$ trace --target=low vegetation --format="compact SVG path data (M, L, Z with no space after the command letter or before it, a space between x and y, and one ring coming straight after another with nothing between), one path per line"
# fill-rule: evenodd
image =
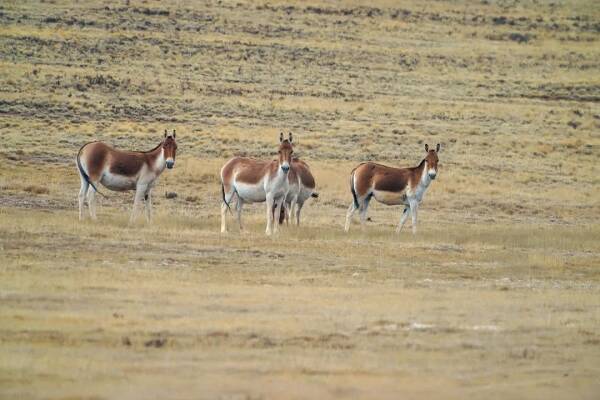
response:
M0 7L0 162L0 398L253 398L596 398L600 390L599 242L600 8L594 1L534 2L492 1L322 2L189 2L130 1L108 3L93 1L74 4L61 1L4 2ZM232 155L272 158L280 131L293 131L298 155L312 165L320 197L306 203L302 227L285 227L275 238L264 237L264 205L248 206L246 232L219 235L219 167ZM155 222L127 225L133 194L108 192L99 201L98 222L78 222L76 197L80 185L73 159L81 144L99 139L120 148L145 150L156 146L166 128L176 129L179 148L176 166L162 175L154 195ZM439 177L428 191L419 213L419 234L393 234L401 209L373 204L364 230L356 222L348 235L341 229L350 199L347 174L359 161L372 160L399 166L415 165L424 155L424 144L441 143Z

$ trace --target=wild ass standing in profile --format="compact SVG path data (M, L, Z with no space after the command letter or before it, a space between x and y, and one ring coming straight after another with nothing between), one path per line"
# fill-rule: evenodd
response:
M79 217L81 221L84 217L84 202L87 193L89 211L92 219L96 219L96 197L97 187L100 183L108 189L115 191L124 191L135 190L133 210L130 219L130 224L136 219L138 206L143 200L145 204L145 215L148 222L152 217L152 210L151 191L157 179L166 167L170 169L174 166L177 148L175 129L170 136L165 129L164 138L160 144L151 150L144 152L124 151L115 149L99 141L88 143L81 147L76 158L81 184L79 195ZM91 184L93 190L88 190Z
M293 150L291 133L286 140L281 132L277 160L269 161L264 161L241 157L235 157L229 160L221 169L221 176L223 203L221 207L221 232L227 232L226 219L226 214L234 195L237 199L236 209L239 226L242 231L241 215L244 203L266 202L267 221L266 234L271 235L274 231L277 232L278 226L275 222L275 216L279 216L282 204L289 189L288 176Z
M290 171L288 175L289 186L289 190L281 210L279 222L281 224L285 221L287 222L291 216L295 213L296 225L299 226L300 222L300 213L305 201L311 197L318 198L318 194L315 190L315 180L307 163L297 158L293 158Z
M418 206L431 182L436 178L438 166L438 153L440 149L440 144L437 145L435 150L429 148L426 143L425 148L427 155L418 166L410 168L396 168L370 162L362 163L352 171L350 183L353 201L346 214L345 232L349 231L352 215L359 209L361 224L364 224L369 203L372 197L385 205L404 205L405 207L398 226L396 232L400 232L410 212L412 217L412 226L413 234L416 234Z

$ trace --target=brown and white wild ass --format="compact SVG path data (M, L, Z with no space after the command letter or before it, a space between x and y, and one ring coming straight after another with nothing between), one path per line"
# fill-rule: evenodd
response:
M288 174L289 190L283 205L280 216L279 223L287 222L291 216L295 215L296 225L299 226L300 222L300 214L305 201L311 197L318 198L318 194L315 190L315 180L307 163L295 157L292 160L290 170Z
M237 200L236 208L238 223L242 231L241 215L244 203L266 202L267 221L266 234L270 235L279 228L275 221L275 216L279 216L281 207L289 188L288 176L293 150L291 133L286 140L281 132L277 160L265 161L242 157L235 157L231 159L222 167L221 172L222 191L223 203L221 207L221 232L227 232L226 219L226 214L234 195Z
M84 217L84 202L87 193L89 211L92 219L96 219L96 194L98 185L101 184L108 189L115 191L122 191L135 190L133 210L130 219L130 223L136 219L138 205L144 200L146 220L150 221L152 217L152 209L151 192L158 178L165 168L173 168L175 161L177 147L175 129L170 136L165 129L164 138L160 144L151 150L144 152L124 151L115 149L102 142L97 141L88 143L80 148L76 160L81 182L81 186L79 194L79 217L81 221ZM91 185L93 190L88 190Z
M413 234L416 234L418 208L429 185L437 177L438 163L438 154L441 144L437 144L436 149L430 149L426 143L425 148L427 154L418 166L410 168L394 168L371 162L362 163L352 171L350 183L353 201L348 210L346 216L345 231L349 231L352 215L359 209L361 224L364 224L369 203L372 197L385 205L404 205L405 207L396 231L400 232L410 212L412 217L412 226Z

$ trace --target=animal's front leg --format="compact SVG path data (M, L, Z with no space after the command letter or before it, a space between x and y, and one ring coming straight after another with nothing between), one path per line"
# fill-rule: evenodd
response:
M408 217L410 209L409 206L405 206L404 210L400 219L399 225L398 226L396 230L396 233L400 233Z
M153 214L152 213L152 189L149 189L146 194L145 197L145 214L146 220L147 222L151 222Z
M268 235L272 235L273 215L274 199L272 195L267 194L266 201L266 205L267 221L266 234Z
M417 234L417 223L418 205L418 201L414 200L410 202L410 208L412 220L412 230L413 234Z
M144 199L145 194L147 189L145 185L138 185L134 196L134 200L132 212L130 218L129 223L132 224L134 223L137 217L139 205L141 204Z

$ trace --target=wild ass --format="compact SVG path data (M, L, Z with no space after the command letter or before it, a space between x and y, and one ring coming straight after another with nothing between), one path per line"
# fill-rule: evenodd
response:
M396 231L400 232L408 216L409 209L412 217L412 226L413 234L416 234L418 206L431 182L436 178L438 166L438 153L440 149L439 143L433 151L426 143L425 148L427 155L418 166L410 168L396 168L370 162L362 163L352 171L350 183L353 201L346 214L345 232L349 230L352 216L358 208L360 215L361 224L364 224L369 203L372 197L385 205L404 205L405 207Z
M288 177L293 149L291 132L288 138L284 140L283 133L281 133L277 160L269 161L258 160L242 157L235 157L231 159L222 167L221 172L222 191L223 203L221 207L221 232L227 232L226 219L226 213L234 196L237 198L236 211L240 230L242 230L241 214L244 203L266 202L267 221L266 234L271 235L274 231L277 232L278 226L275 222L275 216L279 216L282 204L289 189Z
M288 175L289 186L289 190L284 202L279 219L280 224L289 220L290 216L295 214L296 224L298 227L300 223L300 215L304 202L311 197L318 198L318 194L315 190L315 180L307 163L295 157L292 160L290 171Z
M174 166L177 148L175 129L170 136L165 129L164 138L154 149L144 152L124 151L115 149L102 142L97 141L88 143L81 147L76 158L81 184L79 195L79 216L80 220L84 219L84 202L87 193L89 211L92 219L96 219L96 197L97 187L100 183L109 190L118 191L135 190L133 209L130 219L130 223L136 219L138 206L143 200L145 204L145 215L148 222L152 217L152 210L151 191L157 179L166 167L170 169ZM93 190L88 190L91 184Z

